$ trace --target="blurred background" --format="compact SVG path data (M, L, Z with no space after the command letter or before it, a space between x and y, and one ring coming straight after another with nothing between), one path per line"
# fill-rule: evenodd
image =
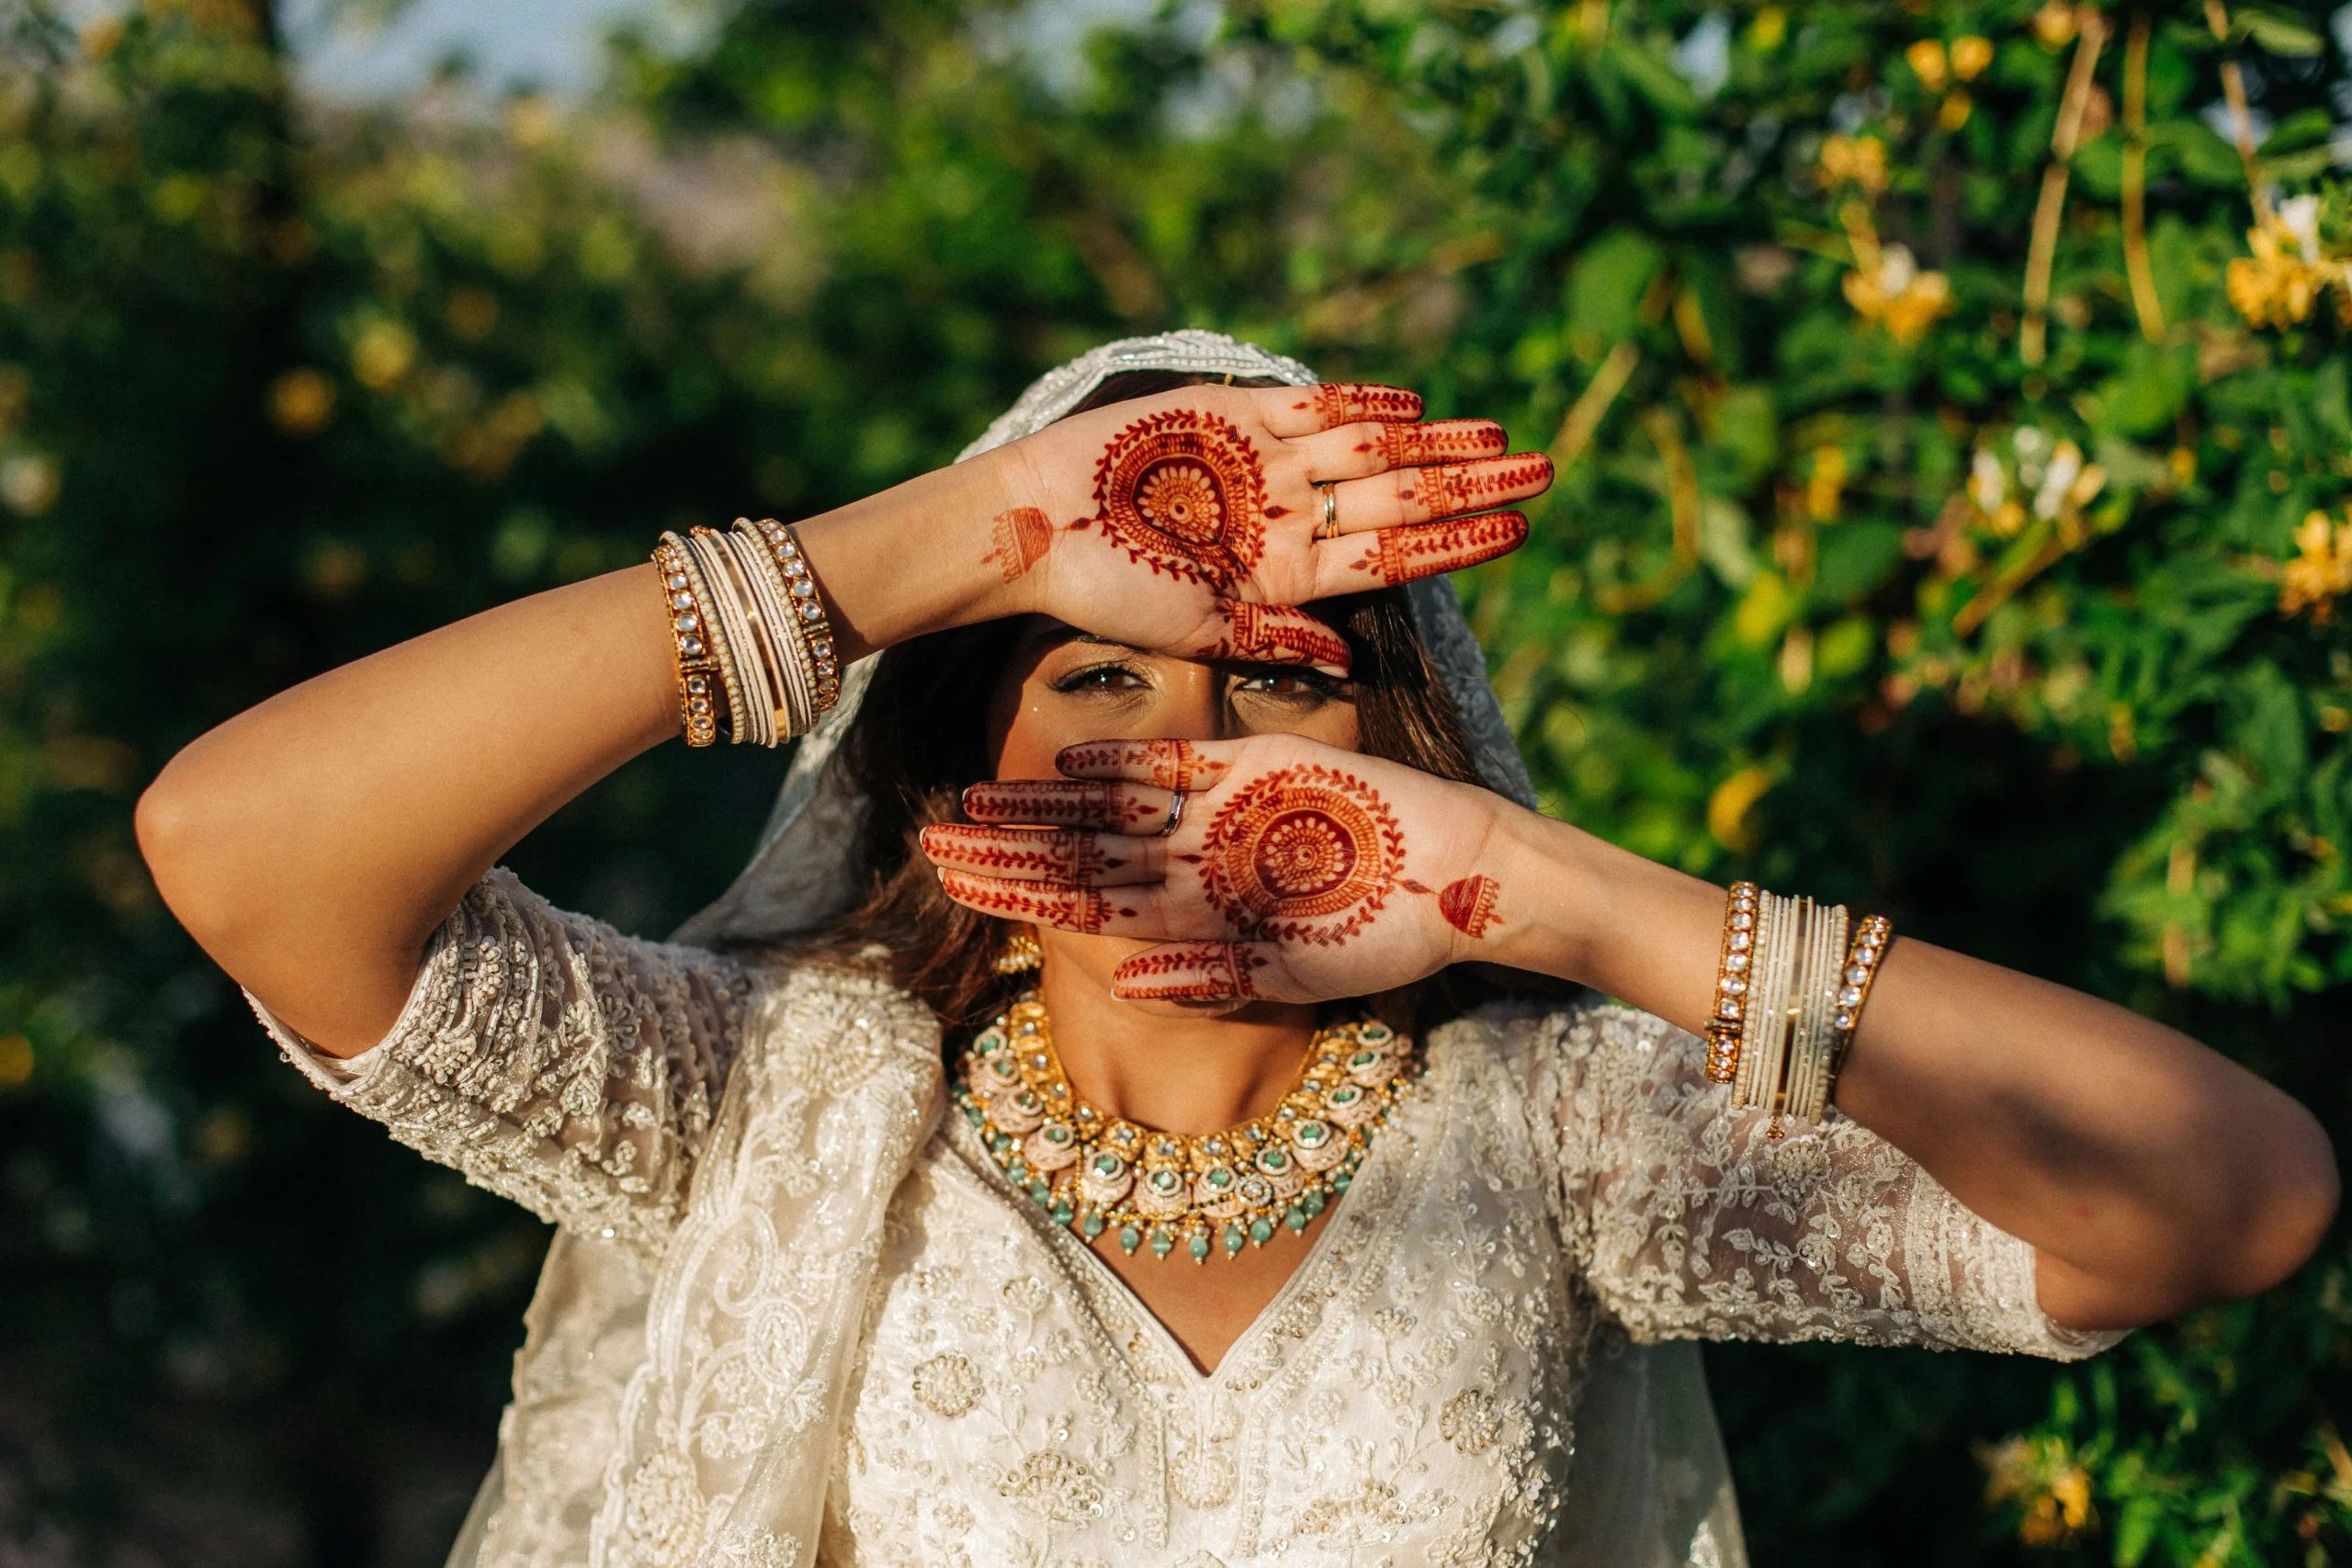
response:
M1490 413L1561 466L1529 548L1460 582L1549 809L1667 862L1884 909L1906 931L2104 994L2190 1029L2351 1128L2352 874L2352 107L2347 15L2295 4L1728 0L0 0L0 1566L435 1564L485 1465L545 1229L336 1111L276 1059L231 987L159 908L130 840L134 795L176 747L247 704L322 668L508 597L640 559L662 527L818 510L944 462L1040 369L1107 336L1187 323L1247 334L1340 375L1423 387L1436 413ZM1710 1348L1757 1563L2317 1564L2352 1561L2352 1279L2341 1234L2298 1279L2260 1301L2192 1314L2085 1367L1826 1348ZM514 852L517 869L558 901L658 935L721 887L753 837L784 759L666 748L595 788Z

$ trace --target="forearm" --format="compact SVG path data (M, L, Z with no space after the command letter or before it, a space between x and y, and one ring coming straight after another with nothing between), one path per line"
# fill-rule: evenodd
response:
M2324 1136L2307 1111L2266 1082L2171 1030L2082 994L1905 938L1889 950L1835 1096L1838 1108L1916 1159L1971 1210L2038 1247L2043 1307L2076 1326L2118 1325L2159 1318L2200 1301L2262 1289L2301 1262L2334 1209L2335 1167ZM1510 833L1532 868L1514 876L1531 893L1529 916L1510 946L1510 962L1584 982L1695 1032L1709 1016L1725 905L1721 889L1531 815Z

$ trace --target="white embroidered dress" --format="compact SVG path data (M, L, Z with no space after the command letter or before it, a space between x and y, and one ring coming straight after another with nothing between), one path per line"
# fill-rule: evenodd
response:
M1486 1010L1431 1033L1425 1088L1406 1100L1295 1277L1205 1377L1102 1263L999 1176L960 1117L944 1117L936 1023L918 1003L882 981L819 968L754 967L698 948L639 942L547 904L494 873L438 933L407 1010L383 1043L348 1065L317 1059L282 1028L277 1038L321 1085L411 1145L559 1224L501 1432L501 1455L452 1561L499 1568L933 1564L1326 1565L1585 1562L1612 1498L1580 1494L1571 1469L1586 1373L1614 1339L1833 1338L2081 1357L2118 1337L2069 1334L2037 1308L2031 1248L1971 1214L1899 1151L1843 1117L1777 1144L1701 1076L1700 1041L1619 1005ZM1608 1568L1737 1560L1737 1543L1710 1544L1702 1496L1637 1525L1638 1562L1613 1546Z

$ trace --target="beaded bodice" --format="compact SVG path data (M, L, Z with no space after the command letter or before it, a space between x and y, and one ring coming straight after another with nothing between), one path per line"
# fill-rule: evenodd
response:
M639 942L548 907L494 873L438 933L407 1010L375 1052L337 1066L277 1036L321 1085L427 1153L559 1223L492 1471L452 1562L513 1568L807 1568L813 1562L1168 1565L1548 1562L1653 1568L1740 1561L1705 1497L1632 1511L1585 1493L1570 1455L1614 1436L1587 1427L1581 1388L1611 1342L1691 1337L1842 1338L2078 1357L2113 1339L2060 1330L2033 1303L2031 1248L1973 1216L1902 1154L1841 1116L1778 1142L1703 1076L1703 1043L1645 1015L1607 1005L1489 1010L1430 1032L1422 1088L1398 1104L1295 1277L1206 1377L1080 1239L1013 1184L967 1121L945 1117L934 1026L909 998L871 977L828 968L751 967L697 950Z

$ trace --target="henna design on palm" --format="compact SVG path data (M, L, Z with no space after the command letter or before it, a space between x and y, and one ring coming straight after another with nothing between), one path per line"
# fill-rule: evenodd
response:
M1404 478L1396 491L1399 502L1419 502L1430 516L1442 518L1455 513L1475 512L1506 499L1517 499L1529 487L1549 479L1551 468L1549 459L1539 456L1501 461L1492 460L1421 467Z
M1385 529L1368 536L1369 549L1351 565L1352 570L1370 574L1375 581L1390 585L1471 566L1510 552L1525 541L1528 530L1525 517L1517 512L1498 512L1470 517Z
M1314 387L1312 400L1300 403L1301 408L1311 406L1327 428L1359 421L1407 422L1417 421L1425 408L1421 396L1407 389L1374 384L1332 383Z
M1172 791L1204 790L1224 777L1231 764L1202 757L1189 740L1170 739L1086 742L1065 748L1057 756L1057 767L1075 779L1107 776L1146 783Z
M1114 993L1127 999L1222 1001L1254 999L1258 994L1251 976L1254 970L1264 966L1267 961L1245 943L1216 942L1165 943L1119 964L1113 975Z
M1337 947L1353 936L1382 908L1388 893L1397 886L1405 850L1404 834L1377 792L1351 774L1315 763L1272 771L1241 789L1216 814L1199 854L1181 857L1199 863L1204 897L1235 928L1256 935Z
M1500 888L1497 880L1480 874L1451 882L1437 894L1441 915L1449 924L1474 939L1482 939L1486 931L1499 921L1494 908Z
M1080 886L1094 886L1130 863L1130 859L1109 855L1100 836L1091 832L1054 829L1017 829L986 825L939 824L924 828L921 838L926 853L936 859L952 859L961 870L1006 878L1066 882Z
M1111 918L1135 918L1138 910L1116 903L1094 888L1007 881L950 870L940 873L943 890L959 903L1008 919L1042 924L1085 934L1099 934Z
M1453 420L1424 423L1393 423L1383 425L1378 446L1389 468L1401 468L1428 463L1485 458L1501 456L1508 450L1508 435L1501 425L1484 420Z
M1200 582L1223 596L1246 579L1264 554L1265 523L1288 512L1268 501L1261 458L1250 440L1233 423L1204 410L1174 409L1147 416L1122 430L1107 446L1096 470L1096 519L1105 538L1125 549L1132 559L1180 581Z
M1022 576L1047 553L1053 540L1053 526L1046 513L1035 507L1020 507L1000 514L993 519L995 547L982 561L999 563L1004 581L1011 582Z

